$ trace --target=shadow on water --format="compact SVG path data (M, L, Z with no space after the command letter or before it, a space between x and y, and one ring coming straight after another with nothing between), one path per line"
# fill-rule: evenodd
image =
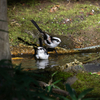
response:
M67 63L73 62L74 60L75 59L76 59L81 62L84 62L89 60L95 57L100 56L100 53L79 53L81 54L76 54L64 55L60 55L56 56L58 55L53 55L51 54L48 60L35 60L35 58L33 57L23 57L22 59L18 59L12 60L13 64L20 64L21 63L22 64L22 68L27 69L35 70L36 69L43 69L47 67L61 66L66 64ZM88 71L92 68L91 72L93 70L94 70L93 64L95 64L95 65L99 63L100 63L100 60L96 60L91 62L93 63L92 66L90 62L90 65L88 62L88 66L86 63L86 66L84 68ZM96 69L100 71L100 66Z

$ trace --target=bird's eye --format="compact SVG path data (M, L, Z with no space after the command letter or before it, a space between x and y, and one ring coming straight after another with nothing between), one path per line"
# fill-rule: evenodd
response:
M43 48L40 48L40 50L43 50Z

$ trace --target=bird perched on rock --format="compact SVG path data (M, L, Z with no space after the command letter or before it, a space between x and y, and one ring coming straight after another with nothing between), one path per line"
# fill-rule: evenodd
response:
M43 39L39 38L39 42L40 46L36 48L35 53L35 54L36 59L48 59L49 55L47 52L47 51L42 45L42 40Z
M49 35L42 31L35 21L33 20L31 20L31 21L38 30L43 36L45 44L50 48L54 48L60 44L61 40L61 39L57 37L53 37Z

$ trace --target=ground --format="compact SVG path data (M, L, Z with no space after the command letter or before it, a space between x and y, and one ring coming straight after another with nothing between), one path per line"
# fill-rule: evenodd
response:
M99 36L100 28L100 12L99 1L88 0L82 1L77 2L72 0L70 3L65 0L53 1L49 1L43 0L45 1L40 1L37 3L33 4L29 2L27 3L23 2L21 3L19 2L18 4L8 5L8 18L9 32L9 36L10 44L14 46L20 44L20 42L18 39L18 37L20 37L29 42L38 43L39 32L37 30L32 24L29 20L34 19L36 21L43 31L47 32L47 33L55 36L55 35L61 38L62 42L59 46L64 47L69 49L76 48L81 48L89 46L98 45L100 44L100 34ZM28 34L33 34L33 38L31 35Z

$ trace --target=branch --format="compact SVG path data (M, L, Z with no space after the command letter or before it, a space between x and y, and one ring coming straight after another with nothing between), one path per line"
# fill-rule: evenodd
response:
M52 91L54 93L59 94L65 96L69 96L69 93L68 92L64 90L58 89L53 88ZM38 80L39 84L40 87L44 87L48 86L48 84L44 82L40 81L39 82Z

